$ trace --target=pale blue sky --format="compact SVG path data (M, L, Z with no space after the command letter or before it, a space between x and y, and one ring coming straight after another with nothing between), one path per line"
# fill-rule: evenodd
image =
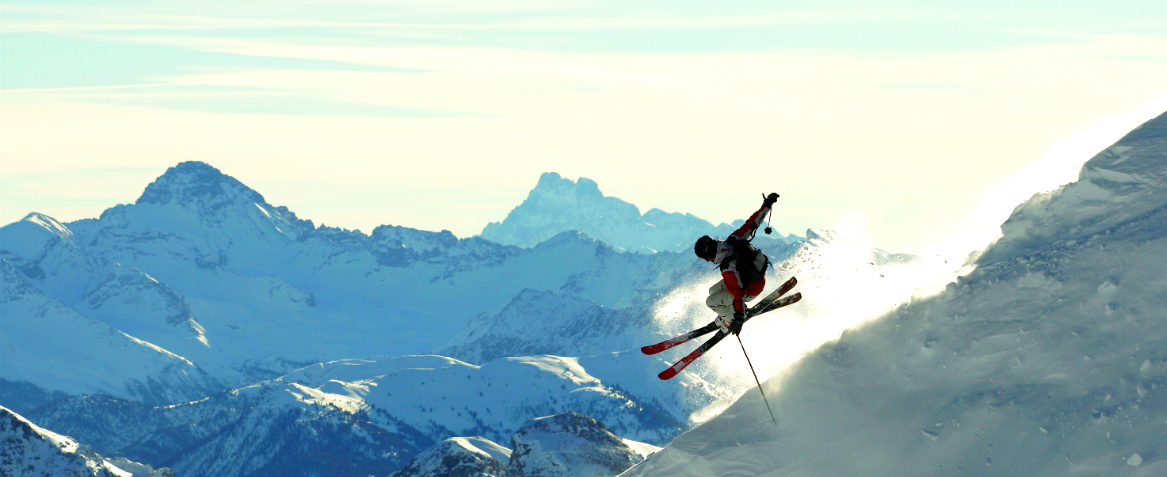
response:
M1072 179L1077 165L1133 122L1167 106L1167 2L890 2L539 2L521 1L334 2L182 2L6 2L0 14L0 223L14 222L33 209L65 221L97 216L103 208L132 201L153 178L181 160L204 160L316 223L368 230L387 223L472 236L519 204L543 171L597 180L602 191L642 207L693 213L716 223L740 218L766 190L784 194L774 225L786 234L810 227L865 229L879 247L908 251L967 234L971 216L991 224L1031 192Z

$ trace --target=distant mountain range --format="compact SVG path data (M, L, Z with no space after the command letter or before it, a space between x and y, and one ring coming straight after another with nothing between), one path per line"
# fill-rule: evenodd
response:
M685 314L663 310L681 288L704 288L718 279L716 270L695 259L686 245L675 252L652 243L612 245L590 234L603 234L569 204L543 211L582 220L533 243L505 245L480 237L459 239L448 233L381 225L370 234L314 225L205 163L183 162L165 172L133 203L107 209L99 218L63 223L36 212L0 230L0 403L55 431L77 438L104 454L172 468L184 476L308 475L314 473L361 476L402 469L415 454L454 436L506 441L528 419L566 412L586 413L620 436L661 445L693 425L693 414L733 396L733 387L714 377L717 368L698 366L670 383L654 378L671 357L641 355L636 348L711 318L698 298ZM650 217L659 216L645 238L688 237L725 231L691 216L653 212L605 224L623 232L607 239L633 238ZM777 263L827 242L761 238L756 242ZM544 195L542 188L575 184L546 174L532 197ZM530 224L547 218L517 210L510 217ZM602 203L631 206L615 198L599 198ZM892 263L876 256L871 267ZM417 356L431 351L454 357Z
M480 367L439 356L408 356L375 360L349 360L313 365L286 376L179 405L154 406L103 396L74 397L42 405L26 416L45 427L85 442L104 453L168 466L183 476L314 475L383 475L407 465L412 457L444 439L459 436L476 436L504 443L530 418L572 411L594 416L620 435L661 444L688 427L688 417L659 402L669 395L663 385L656 387L662 396L648 400L607 384L584 369L596 358L525 357L496 360ZM710 386L693 375L680 382L685 386Z
M500 245L480 238L457 239L448 232L429 232L393 226L381 226L369 234L316 226L285 209L267 204L259 194L204 163L180 163L149 186L135 204L114 206L98 218L63 224L38 213L0 229L0 256L9 298L0 304L10 316L58 320L67 332L56 341L67 347L108 347L119 351L94 352L94 360L55 352L54 358L102 363L94 368L126 370L153 362L149 376L163 376L162 368L194 365L187 383L164 379L166 391L151 388L144 374L130 376L122 383L81 377L44 388L72 393L99 391L152 403L198 398L214 386L239 386L278 376L309 363L347 358L430 352L455 336L472 317L498 312L525 289L589 301L605 307L645 307L680 280L701 271L686 254L624 254L577 232L563 232L531 249ZM32 365L0 372L0 379L36 382L48 374ZM5 334L13 350L36 352L24 344L36 342L36 326L23 330L30 335ZM158 356L103 362L137 347Z

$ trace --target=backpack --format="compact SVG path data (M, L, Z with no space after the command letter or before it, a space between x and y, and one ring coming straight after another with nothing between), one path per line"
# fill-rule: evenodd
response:
M762 252L746 240L738 239L733 245L733 256L736 261L738 273L743 283L743 287L747 287L753 283L764 280L766 272L770 263L768 257Z

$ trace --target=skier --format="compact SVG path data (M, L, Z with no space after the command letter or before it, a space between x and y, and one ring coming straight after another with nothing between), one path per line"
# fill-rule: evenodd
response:
M706 303L718 315L713 321L705 325L669 339L640 348L643 354L654 355L715 331L718 332L694 350L658 375L661 380L667 380L672 378L730 334L739 335L743 324L753 317L799 302L802 297L801 293L784 296L798 284L798 280L792 276L752 307L747 308L744 302L751 301L765 289L765 273L769 264L769 258L750 243L758 228L765 219L779 196L773 192L765 197L762 207L724 241L718 241L706 235L697 240L694 247L695 254L702 259L718 264L723 278L712 287ZM767 226L766 234L772 230ZM745 353L744 343L741 350Z
M728 236L725 241L719 241L705 235L696 241L694 251L696 256L719 265L723 279L710 288L706 303L717 315L716 323L728 333L739 334L745 319L745 302L753 301L765 288L765 273L769 264L768 257L749 243L780 195L771 192L765 197L762 207L758 210L737 230Z

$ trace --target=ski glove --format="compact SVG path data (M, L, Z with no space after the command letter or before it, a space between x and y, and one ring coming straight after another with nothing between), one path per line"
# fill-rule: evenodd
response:
M743 313L735 313L734 318L730 325L730 332L735 335L737 335L741 332L745 319Z
M765 197L764 202L764 207L770 207L775 203L779 196L779 194L775 193L770 193Z

